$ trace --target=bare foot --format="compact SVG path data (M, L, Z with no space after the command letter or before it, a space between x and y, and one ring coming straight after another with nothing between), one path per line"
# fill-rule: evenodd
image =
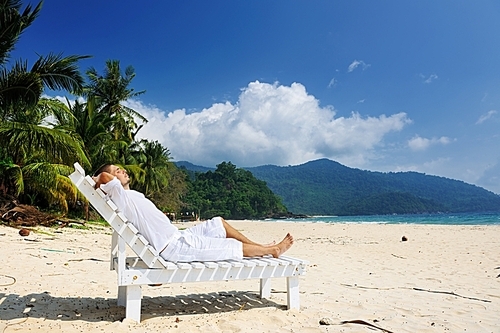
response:
M262 246L268 247L276 245L276 241L273 240L272 242L265 244Z
M293 245L294 241L293 236L288 233L283 240L275 246L278 248L278 249L274 255L273 253L273 257L277 258L285 252Z

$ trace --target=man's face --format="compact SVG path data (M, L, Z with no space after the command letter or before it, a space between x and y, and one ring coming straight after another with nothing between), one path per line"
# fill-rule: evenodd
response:
M116 177L121 183L124 187L130 183L130 179L126 171L117 166L113 165L111 167L111 171L110 173Z

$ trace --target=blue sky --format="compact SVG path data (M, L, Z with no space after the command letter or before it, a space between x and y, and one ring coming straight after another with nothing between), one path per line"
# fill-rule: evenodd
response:
M140 132L140 136L159 141L168 147L174 160L186 160L199 165L214 166L223 161L230 161L240 167L268 164L294 165L325 157L351 167L375 171L415 171L461 180L500 193L500 10L499 1L395 1L283 1L201 1L97 1L45 0L40 16L22 37L11 57L27 59L31 65L38 54L58 53L88 55L93 57L80 62L82 72L92 66L102 72L106 59L118 59L123 68L132 64L137 75L132 84L135 91L147 90L140 98L127 103L150 120Z

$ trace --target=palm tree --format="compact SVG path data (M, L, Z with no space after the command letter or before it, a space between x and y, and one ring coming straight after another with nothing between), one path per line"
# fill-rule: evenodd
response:
M22 3L18 0L0 0L0 148L4 165L11 165L0 169L0 183L15 185L15 190L10 192L19 193L23 190L40 191L50 203L56 201L64 190L64 180L56 180L68 172L67 166L77 161L89 166L88 159L83 149L82 141L68 133L43 125L43 119L53 112L53 103L41 97L44 89L63 90L77 92L82 90L84 80L78 70L77 62L88 56L68 56L56 55L40 56L30 69L26 61L18 60L9 68L10 53L24 30L29 27L39 14L42 5L41 1L34 9L29 5L21 12Z
M19 113L22 117L24 122L4 122L0 127L0 135L4 157L3 161L4 169L0 168L0 178L3 183L11 186L11 190L4 190L16 196L22 193L30 197L31 202L37 195L49 205L55 204L67 212L67 202L76 200L76 189L71 189L72 185L67 176L72 170L71 165L76 161L80 161L88 167L89 162L83 148L83 144L78 137L59 129L43 125L44 116L54 114L49 111L57 110L58 101L40 99L38 107L28 112Z
M87 98L95 98L96 103L101 106L100 111L105 113L114 120L109 130L113 133L115 140L123 140L130 144L134 139L134 135L140 128L135 119L136 118L143 122L147 122L147 119L133 109L123 105L122 102L145 93L145 91L134 92L134 88L128 88L135 76L134 67L128 66L125 70L124 76L122 75L119 60L107 60L104 75L99 75L96 69L92 67L86 73L90 82L85 89L85 94Z
M85 150L86 155L89 159L90 163L90 169L95 169L100 165L112 159L114 151L111 143L114 139L108 129L111 125L112 119L102 112L98 112L92 97L85 103L78 100L71 102L66 98L66 104L61 103L58 108L54 110L53 114L54 118L54 128L68 133L71 135L80 139Z
M31 24L38 15L41 9L42 1L34 9L29 5L21 13L21 1L11 0L0 0L0 142L3 148L15 154L14 163L19 162L19 157L26 155L33 155L39 153L42 146L46 151L46 155L53 155L57 160L65 157L84 162L80 153L80 143L69 136L39 126L42 117L47 116L47 110L43 108L39 102L44 89L78 91L82 89L84 80L78 70L77 62L88 56L72 56L64 57L57 55L40 56L33 66L29 69L26 61L17 60L9 70L7 66L10 54L23 31Z
M143 139L137 143L138 150L133 154L142 172L141 177L136 177L137 182L136 187L147 196L149 196L157 192L164 190L168 185L170 175L169 171L172 167L172 162L170 162L170 153L168 149L164 147L157 141L150 141Z

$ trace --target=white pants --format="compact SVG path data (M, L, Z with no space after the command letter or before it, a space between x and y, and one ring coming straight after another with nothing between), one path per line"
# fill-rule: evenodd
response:
M230 259L241 259L243 256L243 248L241 242L230 238L226 238L226 233L220 217L216 217L212 219L185 230L180 231L179 236L173 239L162 252L161 256L168 261L177 262L208 261L214 261Z

